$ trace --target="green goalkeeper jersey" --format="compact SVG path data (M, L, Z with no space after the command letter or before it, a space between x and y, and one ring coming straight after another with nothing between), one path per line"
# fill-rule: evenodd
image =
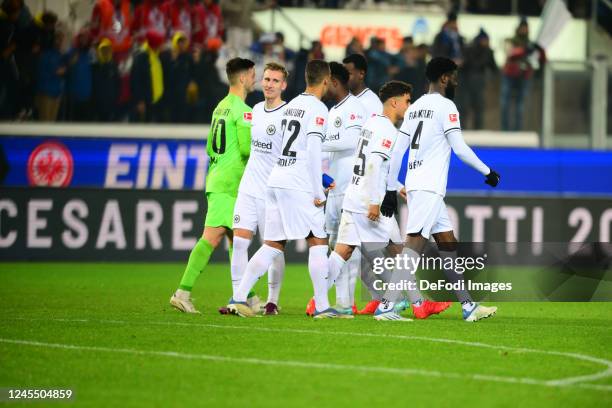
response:
M250 132L252 117L251 108L239 97L233 94L229 94L220 101L213 113L212 122L207 141L207 151L210 158L210 164L206 181L206 192L224 193L236 196L242 175L249 157L251 140Z

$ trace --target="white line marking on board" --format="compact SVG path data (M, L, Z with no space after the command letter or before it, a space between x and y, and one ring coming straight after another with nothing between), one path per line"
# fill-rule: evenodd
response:
M495 381L533 384L560 387L570 386L574 385L586 388L608 391L612 391L612 385L588 384L581 384L587 381L594 381L612 376L612 361L578 353L543 350L519 347L515 347L452 339L434 338L421 336L399 335L380 333L346 332L340 331L325 331L319 330L261 327L226 325L198 323L150 321L95 320L83 319L47 319L25 318L10 318L10 320L26 320L30 321L37 320L56 321L63 322L121 324L129 325L134 324L144 324L193 327L203 327L219 329L246 330L272 332L342 336L373 337L403 340L435 342L516 352L552 355L568 358L576 359L606 366L604 370L593 374L549 380L539 380L530 378L500 377L485 375L473 374L472 378L485 380L485 376L490 381ZM448 378L455 378L456 372ZM450 373L440 373L443 377ZM421 370L434 375L431 371Z

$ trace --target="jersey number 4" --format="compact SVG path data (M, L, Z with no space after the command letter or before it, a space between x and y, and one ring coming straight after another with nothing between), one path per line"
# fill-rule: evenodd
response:
M212 134L213 135L212 148L213 152L218 153L216 154L221 154L225 153L226 147L226 134L225 119L219 119L214 121L213 120L212 129L213 129Z
M287 123L287 119L283 119L281 123L283 142L285 139L285 130L288 130L293 133L291 135L285 144L282 153L283 156L292 157L296 157L296 151L290 150L292 145L299 134L301 126L299 121L295 120L292 120Z
M423 125L423 121L420 121L418 124L414 134L412 138L411 149L419 149L419 144Z

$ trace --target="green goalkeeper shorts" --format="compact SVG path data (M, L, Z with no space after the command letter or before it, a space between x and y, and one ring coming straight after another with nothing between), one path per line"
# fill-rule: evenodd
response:
M230 229L233 227L233 215L236 197L225 193L218 193L212 192L210 193L206 193L207 203L208 206L204 226L207 227L224 227Z

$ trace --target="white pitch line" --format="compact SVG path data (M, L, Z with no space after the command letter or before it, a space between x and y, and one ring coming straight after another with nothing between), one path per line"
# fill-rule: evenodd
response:
M24 318L12 318L12 320L41 320L67 322L95 322L113 324L132 324L136 323L175 326L200 327L227 329L248 330L270 332L281 332L303 334L312 334L342 336L373 337L379 338L381 337L404 340L423 341L435 342L508 351L551 355L576 359L606 366L604 370L593 374L550 380L539 380L530 378L500 377L486 375L472 374L473 379L484 379L488 378L492 381L499 381L493 378L504 379L500 381L543 385L557 387L562 387L575 385L585 388L612 391L612 385L588 384L580 384L584 382L598 380L612 376L612 361L578 353L553 351L490 344L451 339L435 338L420 336L396 335L381 333L348 332L336 331L327 331L304 329L279 328L223 325L198 323L148 321L95 320L81 319L46 319ZM462 378L466 377L462 373Z
M283 366L298 368L307 368L352 371L357 371L369 373L380 373L400 375L416 375L428 377L434 376L442 378L483 380L493 382L526 384L548 386L547 382L535 379L487 375L483 374L469 374L408 368L398 368L375 366L363 366L328 363L320 363L290 360L276 360L256 358L245 358L200 354L190 354L171 351L155 351L134 349L114 348L95 346L84 346L68 344L43 342L15 339L0 338L0 343L13 344L56 349L101 352L120 353L136 355L143 355L169 357L193 360L200 360L249 364L258 365Z

